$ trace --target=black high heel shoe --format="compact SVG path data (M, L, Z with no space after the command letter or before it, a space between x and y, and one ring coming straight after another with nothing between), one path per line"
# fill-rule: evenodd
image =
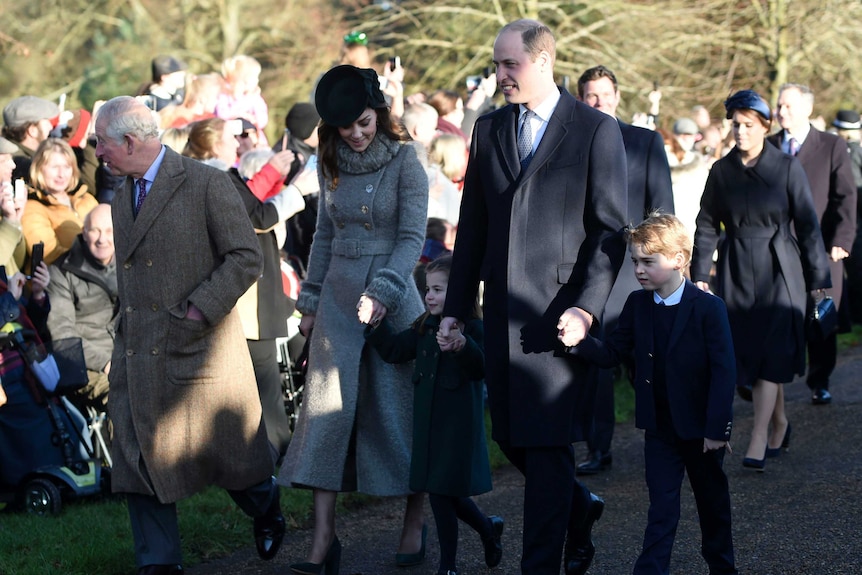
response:
M788 422L782 442L781 446L778 448L771 448L767 446L766 453L766 458L772 458L781 455L781 451L783 450L787 451L789 449L789 445L791 436L791 424Z
M336 535L331 544L322 563L317 563L307 562L291 564L290 567L291 572L297 575L339 575L342 546Z
M419 551L415 553L396 553L395 559L397 567L409 567L419 565L425 561L427 529L427 525L423 525L421 536L421 546Z
M747 457L743 459L743 467L761 473L765 471L766 458L761 459L749 458Z

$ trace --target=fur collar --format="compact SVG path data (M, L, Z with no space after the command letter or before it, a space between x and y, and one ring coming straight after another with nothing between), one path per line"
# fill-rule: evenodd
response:
M401 146L400 142L394 141L379 132L364 152L355 152L342 140L337 141L337 158L339 171L348 174L363 174L377 171L396 156Z

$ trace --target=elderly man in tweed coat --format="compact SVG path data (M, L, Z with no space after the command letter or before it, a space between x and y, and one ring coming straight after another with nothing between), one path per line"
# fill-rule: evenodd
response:
M260 557L271 560L283 539L284 523L273 478L274 452L267 440L253 371L235 302L260 274L261 254L251 224L227 174L176 154L159 143L157 125L150 111L133 97L117 97L103 105L96 120L97 154L113 174L127 176L112 202L120 308L110 378L111 392L110 409L114 430L112 489L127 495L139 575L182 573L181 554L175 502L213 484L227 489L243 511L254 518L255 539Z

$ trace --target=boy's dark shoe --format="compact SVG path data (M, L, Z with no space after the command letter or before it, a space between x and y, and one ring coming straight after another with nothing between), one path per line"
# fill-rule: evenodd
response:
M261 558L265 560L270 560L275 557L283 541L286 529L286 523L280 508L279 491L277 488L276 493L268 510L263 516L255 518L253 524L253 529L256 547L258 553Z
M827 389L823 388L817 388L813 390L811 399L813 405L823 405L831 403L832 397L830 393Z
M594 524L601 517L605 503L601 498L590 492L590 501L587 508L585 522L577 534L569 533L565 546L564 557L564 567L566 575L585 575L590 566L595 555L595 547L591 539L591 531Z
M576 475L582 476L587 475L595 475L612 467L612 456L609 452L605 453L600 451L594 451L590 453L588 458L576 466Z

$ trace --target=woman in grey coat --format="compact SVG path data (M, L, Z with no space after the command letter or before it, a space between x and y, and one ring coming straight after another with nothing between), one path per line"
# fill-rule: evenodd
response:
M374 351L365 348L363 323L376 325L385 316L396 331L406 328L424 309L411 274L423 246L427 208L428 186L425 173L404 131L391 118L374 71L345 65L333 68L322 77L314 99L320 117L320 153L321 203L307 274L296 307L303 314L301 329L310 340L309 369L298 424L279 477L280 484L314 488L314 535L307 562L291 565L293 573L337 572L341 548L335 533L335 502L339 491L357 491L379 496L408 496L404 524L396 561L401 565L419 564L424 557L423 495L411 493L408 485L412 438L412 365L387 365Z

